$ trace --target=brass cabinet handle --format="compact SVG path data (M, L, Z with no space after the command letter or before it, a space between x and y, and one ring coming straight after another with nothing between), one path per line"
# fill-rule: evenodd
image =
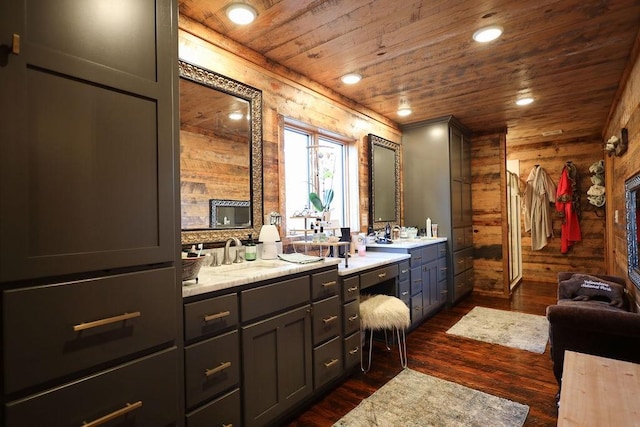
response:
M73 326L73 331L76 332L97 327L106 325L117 322L124 321L141 316L141 312L137 311L138 312L126 313L120 315L94 321L88 322L84 322Z
M333 315L335 316L331 316L327 318L324 318L323 321L325 324L329 323L337 319L337 316Z
M354 315L349 317L348 319L349 321L353 321L357 319L358 319L359 315L358 317L358 314L354 314Z
M323 363L326 368L328 368L334 365L340 361L337 359L332 359L331 361Z
M462 259L458 261L458 264L462 264L466 261L463 259Z
M408 291L405 291L400 294L403 296L404 296L408 294Z
M204 316L204 321L207 322L213 320L219 319L230 315L230 311L224 311L218 313Z
M418 310L422 310L422 306L417 306L413 309Z
M402 272L400 273L404 274L408 272L410 270L406 269L405 269L400 271Z
M444 271L448 270L448 268L446 267L442 267L441 270Z
M413 258L417 261L422 259L422 257L421 256L417 256Z
M20 35L14 33L12 36L12 42L11 53L15 55L19 55L20 53Z
M333 281L322 283L322 287L326 287L335 286L337 283L337 281L333 280L335 281Z
M130 412L143 406L143 401L138 401L132 404L128 403L127 402L125 407L122 408L104 416L89 422L83 422L81 427L95 427L106 423L110 421L120 417Z
M218 366L214 368L205 370L205 376L208 377L220 372L232 366L231 362L223 362Z
M386 275L386 272L382 272L384 273L379 273L378 276L379 278L383 278L386 277L387 273Z
M359 347L357 345L355 348L349 351L350 356L351 355L355 354L359 351Z
M350 292L354 292L358 290L358 287L356 286L352 287L351 287L347 289L349 293Z
M231 423L227 424L222 424L222 427L233 427L233 424Z

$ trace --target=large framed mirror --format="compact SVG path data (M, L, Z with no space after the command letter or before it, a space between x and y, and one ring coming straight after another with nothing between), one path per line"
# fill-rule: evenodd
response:
M393 142L369 133L368 137L369 157L369 222L375 229L384 227L388 223L400 225L400 170L399 145Z
M625 182L626 225L627 244L628 266L628 274L629 278L640 292L640 274L639 255L638 250L640 243L640 173Z
M262 101L262 92L245 84L184 61L179 61L180 123L180 170L182 244L223 242L232 237L245 240L250 233L257 237L263 222Z

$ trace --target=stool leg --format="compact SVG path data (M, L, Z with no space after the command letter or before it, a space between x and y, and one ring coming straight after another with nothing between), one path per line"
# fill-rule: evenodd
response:
M391 349L390 345L389 344L387 333L387 332L386 328L384 331L385 341L385 345L387 350L390 351ZM392 335L392 339L393 338L393 334L392 333L391 337Z
M366 368L367 369L365 369L363 361L363 353L361 350L361 368L362 372L366 373L370 370L372 357L373 337L373 329L369 330L370 334L369 347L368 364ZM367 331L365 328L364 332L365 336L364 335L364 340L366 343L366 337Z
M401 338L400 331L397 327L396 329L398 341L398 343L399 353L401 365L403 368L407 368L408 364L406 344L406 336L404 328L402 331L402 340Z

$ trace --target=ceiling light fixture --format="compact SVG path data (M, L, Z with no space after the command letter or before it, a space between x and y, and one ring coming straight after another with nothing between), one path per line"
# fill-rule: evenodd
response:
M362 78L363 77L359 74L355 73L350 73L341 77L342 82L349 85L358 83Z
M412 112L411 108L405 106L403 107L402 107L397 110L397 114L402 117L404 117L410 115Z
M227 116L232 120L239 120L243 118L245 116L240 112L232 112Z
M516 104L520 106L525 106L530 104L533 103L534 99L530 97L524 97L526 98L521 98L516 101Z
M239 25L246 25L254 21L257 16L257 11L251 6L247 4L241 3L234 3L229 6L226 10L226 14L231 21Z
M485 27L476 31L473 35L473 39L477 42L484 43L492 41L500 37L503 32L503 27L497 26L493 26Z

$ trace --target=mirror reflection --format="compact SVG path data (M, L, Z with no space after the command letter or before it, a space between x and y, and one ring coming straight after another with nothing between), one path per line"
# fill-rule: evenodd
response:
M625 198L627 223L626 226L627 246L628 266L628 272L629 278L640 291L640 263L639 258L640 236L640 199L639 195L640 189L640 173L625 182Z
M399 145L375 135L369 134L370 168L370 193L369 214L370 222L374 228L384 227L385 223L400 224L399 163Z
M251 87L179 60L180 80L180 164L182 244L224 241L230 237L246 238L249 233L257 235L262 224L262 151L261 92Z

